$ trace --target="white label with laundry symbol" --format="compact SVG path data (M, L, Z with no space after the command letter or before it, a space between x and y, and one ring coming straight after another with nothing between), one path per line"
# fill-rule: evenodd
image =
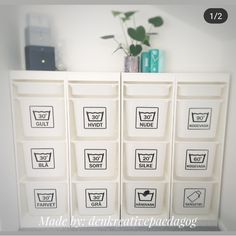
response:
M54 169L55 167L54 149L52 148L31 148L31 156L32 168L35 169Z
M134 207L137 208L155 208L156 206L156 199L157 191L156 189L148 188L147 189L143 188L136 188L135 191L135 200Z
M206 189L204 188L185 188L184 191L184 196L183 207L186 208L204 208L205 206Z
M30 116L31 128L54 128L54 113L53 106L29 106Z
M86 208L107 208L107 189L93 188L95 189L85 189L85 193L86 199L85 197L86 204Z
M84 168L87 170L106 170L107 168L107 150L105 149L85 149L84 152Z
M211 124L212 108L189 108L188 127L189 130L208 130L211 128Z
M188 170L207 170L208 164L208 156L209 150L205 149L188 149L187 151L186 149L186 154L185 169Z
M138 170L153 170L157 169L157 149L136 149L135 152L135 169Z
M34 189L34 196L35 204L35 208L40 209L50 209L57 208L57 198L56 189Z
M106 107L83 107L83 113L84 125L84 129L106 129L107 127L107 116Z
M136 107L136 129L158 129L158 124L159 108L157 107Z

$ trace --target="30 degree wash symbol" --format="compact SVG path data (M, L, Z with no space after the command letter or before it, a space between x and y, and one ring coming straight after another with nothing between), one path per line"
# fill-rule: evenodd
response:
M48 121L50 117L50 111L35 111L34 109L33 114L36 121Z
M87 111L86 113L88 121L91 122L102 122L104 114L104 112L89 112Z
M140 121L154 121L155 116L156 112L143 112L139 111L139 117Z

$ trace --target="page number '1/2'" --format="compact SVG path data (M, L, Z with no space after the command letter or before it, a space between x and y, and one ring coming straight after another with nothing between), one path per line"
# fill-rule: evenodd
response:
M222 8L211 8L207 9L204 13L204 18L207 23L214 24L221 24L226 22L228 18L228 14L226 10Z

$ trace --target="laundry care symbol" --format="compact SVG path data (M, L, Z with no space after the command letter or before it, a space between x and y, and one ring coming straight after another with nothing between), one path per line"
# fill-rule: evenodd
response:
M34 189L34 194L35 208L38 209L50 209L57 208L57 194L56 189Z
M205 206L206 188L185 188L184 191L184 198L183 207L186 208L201 208L205 207Z
M153 170L157 169L157 149L136 149L135 152L135 169L137 170L141 169L142 170Z
M31 128L54 128L54 111L53 106L49 106L45 105L46 106L42 106L31 105L29 108L30 116Z
M31 148L31 158L32 168L35 169L54 169L55 167L55 162L54 149L52 148Z
M94 188L92 189L85 189L85 194L86 208L107 208L107 189Z
M85 149L84 152L84 168L87 170L103 170L107 169L107 150L105 149Z
M136 129L156 129L158 128L158 124L159 108L157 107L136 107L136 122L135 120L136 125Z
M187 149L186 152L185 169L188 170L207 170L208 166L208 162L209 150L207 149Z
M186 127L190 130L209 130L211 126L212 108L189 108L188 119L188 127Z
M146 188L136 188L135 191L135 198L134 207L137 208L155 208L156 206L156 189L150 188L144 189Z
M107 108L105 107L85 107L83 108L83 112L84 128L87 129L106 129L107 127Z

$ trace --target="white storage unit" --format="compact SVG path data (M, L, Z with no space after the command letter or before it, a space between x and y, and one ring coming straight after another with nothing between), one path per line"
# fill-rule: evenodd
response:
M68 96L70 136L71 176L71 213L72 219L83 219L83 226L89 226L89 223L93 217L99 218L110 218L118 220L120 217L120 73L74 73L76 74L68 76ZM78 227L73 221L71 227Z
M122 129L122 140L121 157L122 161L121 182L122 186L121 201L121 217L124 219L139 216L139 218L169 218L170 185L171 173L172 124L174 105L173 99L174 93L174 76L162 74L122 74L122 112L123 116Z
M229 74L161 74L147 73L88 73L66 72L16 71L11 73L12 108L14 129L20 224L19 228L38 228L42 216L57 219L61 216L67 220L67 227L78 227L76 219L82 219L82 226L89 226L90 219L129 219L137 216L145 219L178 217L199 218L199 225L217 226L220 200L222 167L224 154L225 130L229 88Z
M41 216L45 217L49 217L53 220L61 216L67 221L69 227L69 182L68 159L68 148L66 104L65 82L63 76L57 73L39 72L11 72L12 105L15 137L15 147L18 190L20 225L21 228L29 227L32 228L43 227Z
M210 226L217 226L218 220L220 199L222 167L224 152L224 142L227 113L229 82L229 76L226 74L177 74L176 79L175 114L174 123L173 150L172 167L173 165L172 179L172 200L171 215L178 217L198 218L199 225Z

